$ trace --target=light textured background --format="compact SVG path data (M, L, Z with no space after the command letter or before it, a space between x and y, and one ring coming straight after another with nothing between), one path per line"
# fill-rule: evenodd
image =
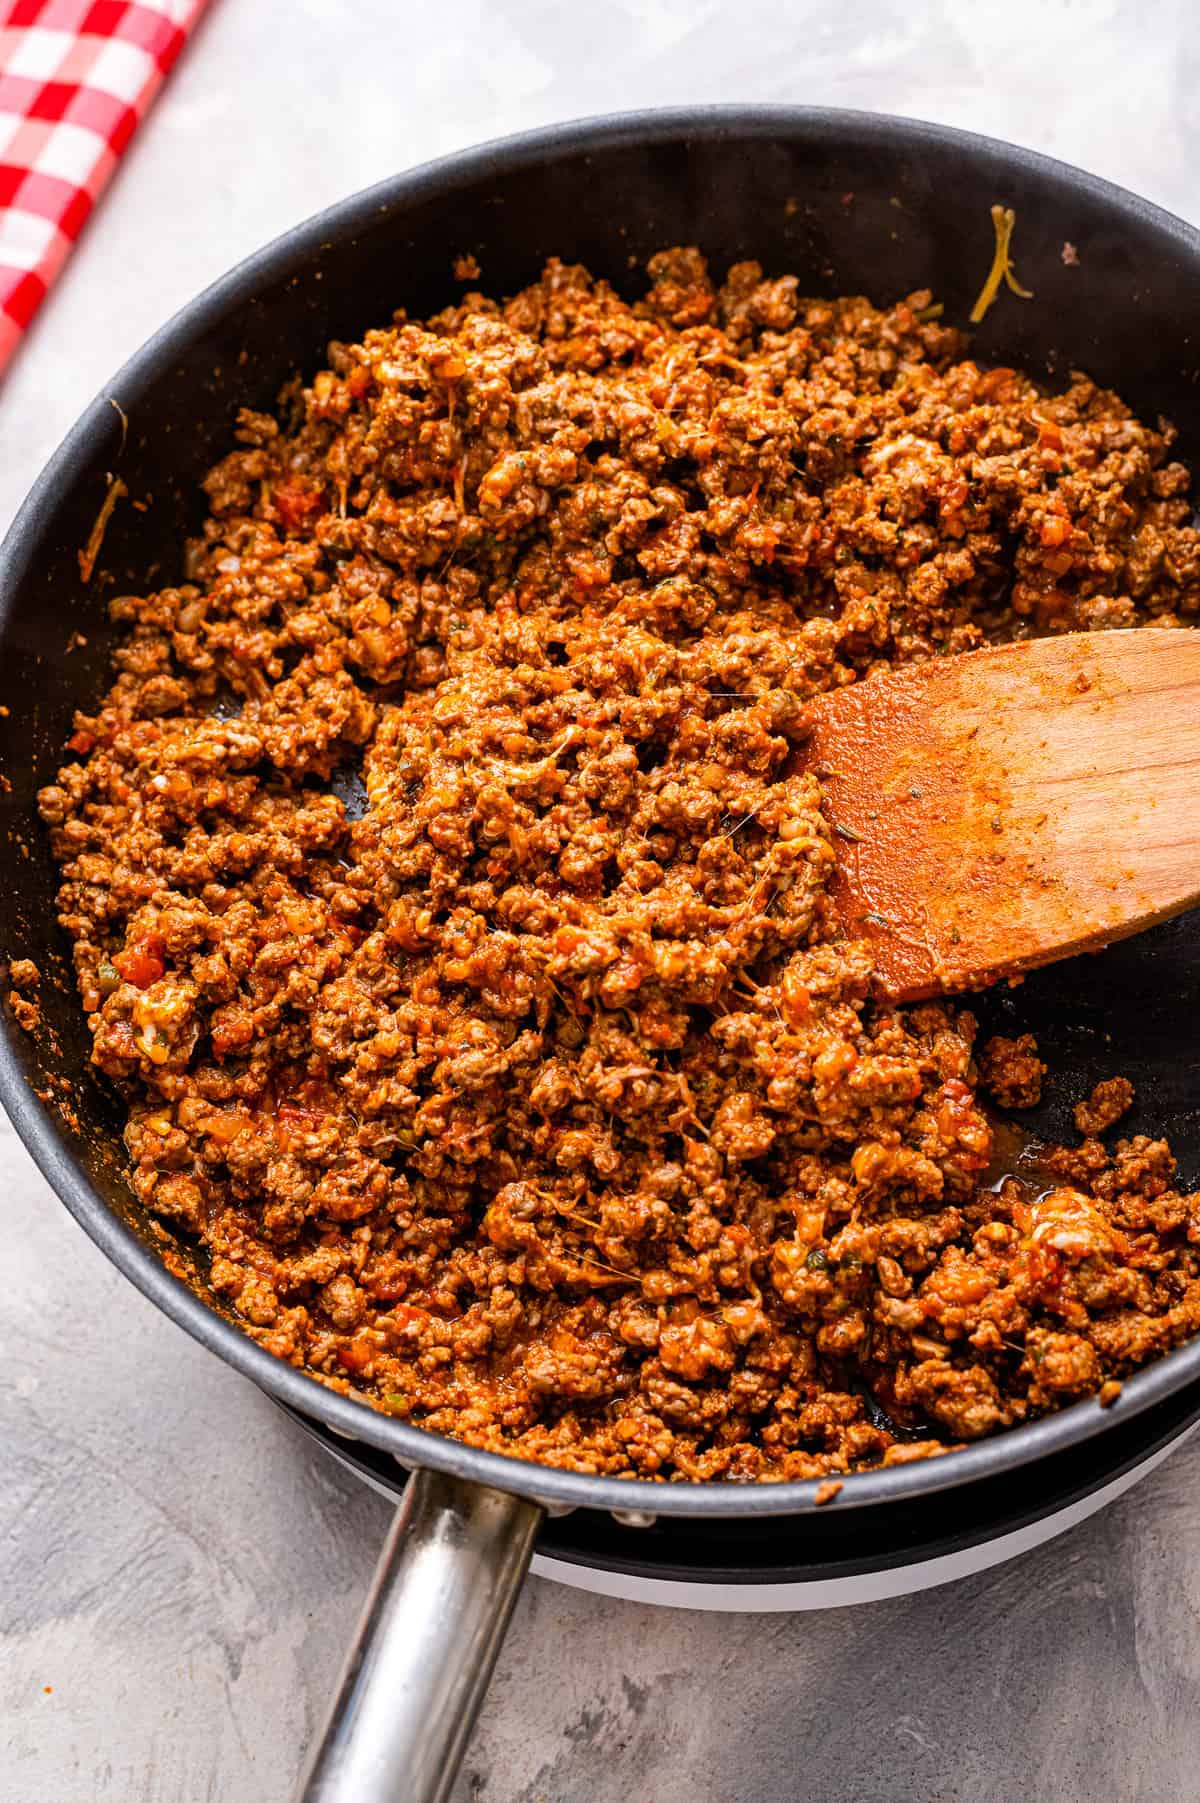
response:
M1200 217L1200 61L1190 0L973 0L739 0L457 0L217 0L0 393L0 517L4 524L63 431L122 359L196 290L275 232L352 189L455 146L552 119L639 105L734 99L839 103L961 123L1039 147L1123 182L1183 214ZM5 1126L0 1130L0 1803L283 1803L326 1697L385 1527L386 1505L338 1471L250 1387L188 1341L117 1276L70 1222ZM600 1601L538 1581L526 1588L456 1803L794 1803L985 1803L1195 1799L1200 1698L1200 1443L1192 1444L1110 1511L1058 1543L983 1577L908 1600L816 1615L766 1618L689 1615Z

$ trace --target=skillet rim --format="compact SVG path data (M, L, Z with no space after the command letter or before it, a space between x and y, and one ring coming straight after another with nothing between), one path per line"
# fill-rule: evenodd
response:
M112 428L112 394L130 411L186 345L267 285L295 274L320 250L412 205L561 155L698 138L743 143L774 136L917 149L925 143L1024 171L1094 200L1114 217L1147 224L1200 278L1200 232L1153 202L1057 159L981 134L911 118L853 109L733 104L645 109L562 122L484 142L419 165L352 194L275 237L179 309L127 362L85 411L41 472L0 547L0 645L9 614L2 604L25 577L62 500ZM5 1012L0 1015L0 1100L27 1152L78 1224L126 1278L177 1325L272 1397L345 1438L364 1441L411 1467L426 1467L537 1500L555 1512L574 1507L690 1518L795 1516L816 1508L820 1481L694 1484L589 1476L474 1448L404 1423L338 1393L264 1350L177 1279L95 1190L60 1123L35 1095L26 1074L29 1041ZM845 1476L838 1508L877 1508L1011 1471L1090 1439L1200 1379L1200 1337L1154 1362L1125 1381L1118 1405L1105 1411L1093 1398L945 1456Z

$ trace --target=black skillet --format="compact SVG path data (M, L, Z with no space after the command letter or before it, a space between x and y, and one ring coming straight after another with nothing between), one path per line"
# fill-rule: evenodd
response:
M45 1028L30 1038L5 1015L0 1042L0 1097L41 1169L80 1224L135 1284L190 1333L284 1404L415 1469L327 1733L314 1752L303 1795L330 1803L371 1803L400 1794L421 1803L446 1796L545 1509L603 1509L623 1519L792 1517L801 1542L817 1485L654 1485L559 1472L473 1450L380 1415L271 1358L204 1299L204 1267L181 1247L195 1290L160 1262L167 1234L134 1206L124 1181L120 1107L87 1073L88 1046L54 912L55 874L34 811L34 793L54 772L75 706L92 704L107 680L106 597L178 577L180 542L201 513L197 479L227 447L236 406L269 407L288 376L317 367L330 337L352 338L402 304L417 315L454 297L453 258L473 252L490 292L513 291L557 253L636 291L639 261L664 244L699 242L716 268L752 255L772 272L797 271L809 293L863 292L880 302L931 286L952 322L964 322L992 258L992 203L1016 209L1015 263L1034 301L1003 294L974 338L980 360L1019 364L1059 382L1076 366L1120 390L1146 417L1164 413L1180 427L1180 454L1200 463L1200 356L1194 324L1200 277L1200 234L1145 202L1067 166L991 140L911 121L799 108L716 108L631 115L553 128L453 156L355 196L280 238L182 310L98 397L41 476L0 553L0 954L38 960ZM983 1007L1036 1030L1056 1077L1040 1127L1068 1132L1070 1106L1101 1074L1130 1073L1141 1093L1135 1129L1170 1134L1187 1178L1200 1176L1200 1133L1191 1070L1200 958L1200 918L1192 917L1088 959L1041 973ZM849 1477L835 1507L854 1512L865 1546L886 1511L1009 1471L1037 1485L1037 1462L1102 1435L1200 1378L1200 1344L1191 1344L1131 1379L1113 1412L1088 1402L941 1460ZM96 577L85 587L77 565L113 471L131 496L113 512Z

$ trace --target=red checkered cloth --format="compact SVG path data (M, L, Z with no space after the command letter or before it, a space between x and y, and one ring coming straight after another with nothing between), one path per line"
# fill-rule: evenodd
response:
M186 40L206 0L0 0L0 371L4 367L70 251L120 155Z

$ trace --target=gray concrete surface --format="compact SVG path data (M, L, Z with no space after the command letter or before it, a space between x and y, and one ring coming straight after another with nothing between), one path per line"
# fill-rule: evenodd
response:
M1032 144L1120 180L1184 214L1200 215L1200 87L1189 0L1025 0L956 6L947 1L599 0L586 8L537 0L460 0L455 7L373 0L218 0L0 392L0 518L6 521L44 458L101 381L170 312L243 253L324 202L424 157L523 125L623 106L717 99L801 100L886 109L966 124ZM385 1526L386 1506L331 1466L250 1387L202 1353L127 1286L74 1228L5 1126L0 1135L0 1803L282 1803L333 1677ZM532 1581L521 1604L455 1803L843 1803L984 1803L1194 1799L1200 1714L1200 1444L1193 1444L1102 1517L1018 1563L925 1596L820 1615L704 1617L607 1602Z

